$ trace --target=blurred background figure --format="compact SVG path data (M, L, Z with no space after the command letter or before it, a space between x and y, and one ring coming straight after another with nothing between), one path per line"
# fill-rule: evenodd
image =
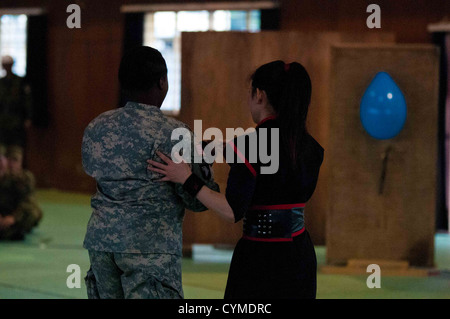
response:
M1 61L2 67L6 73L4 77L0 79L0 143L11 145L13 144L25 147L26 141L26 129L32 125L31 118L32 103L31 96L31 89L22 77L16 75L11 71L15 60L10 56L3 56Z
M6 148L4 145L0 145L0 238L2 238L2 234L11 226L14 224L14 217L10 215L10 211L12 210L8 207L6 199L9 194L5 190L7 189L4 177L5 177L8 171L8 162L6 156Z
M20 240L24 239L26 234L30 232L38 224L42 217L42 211L38 205L34 195L35 193L35 180L33 174L29 171L23 168L23 148L18 145L14 145L7 147L0 145L0 239L16 240Z

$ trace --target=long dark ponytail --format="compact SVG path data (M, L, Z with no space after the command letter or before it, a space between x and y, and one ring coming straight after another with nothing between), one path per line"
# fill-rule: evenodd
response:
M301 155L301 142L307 132L306 125L306 120L311 98L311 80L305 68L300 64L296 62L286 64L282 61L278 60L263 65L257 69L251 77L252 87L252 93L254 94L257 88L266 92L267 97L277 116L280 127L280 133L281 149L290 157L292 166L295 170L298 159Z

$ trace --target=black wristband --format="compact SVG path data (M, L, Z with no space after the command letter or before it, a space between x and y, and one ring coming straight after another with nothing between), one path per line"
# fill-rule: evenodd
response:
M183 189L189 194L193 197L196 197L197 194L200 190L205 184L201 178L200 178L196 175L192 173L188 178L183 185Z

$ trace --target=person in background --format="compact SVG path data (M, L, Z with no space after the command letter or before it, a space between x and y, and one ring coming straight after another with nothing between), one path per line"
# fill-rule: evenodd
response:
M1 61L2 67L6 73L4 77L0 79L0 142L9 145L19 145L25 148L26 142L26 130L32 126L32 111L31 88L23 78L13 73L12 69L14 64L14 59L10 56L3 56Z
M33 228L36 227L42 218L43 214L35 198L35 178L31 172L23 168L23 148L17 145L13 145L6 148L4 146L0 147L1 154L0 159L0 213L2 216L0 220L0 239L19 240L23 240L26 234L30 233Z
M11 214L17 204L15 201L10 205L11 197L9 191L10 187L8 187L7 179L5 178L8 173L8 163L6 155L6 148L4 144L0 144L0 239L4 238L3 234L15 223L15 219Z

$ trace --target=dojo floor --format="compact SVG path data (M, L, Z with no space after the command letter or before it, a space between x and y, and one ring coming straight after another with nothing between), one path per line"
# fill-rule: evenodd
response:
M81 289L66 287L67 266L71 264L79 264L83 277L89 266L87 251L81 247L87 222L90 215L89 196L77 194L65 193L52 190L40 190L38 194L38 199L44 212L44 219L38 228L22 242L0 242L0 299L33 298L45 299L66 298L87 298L83 279ZM428 277L393 277L381 276L381 289L369 289L366 285L367 276L329 275L318 273L318 288L317 297L322 299L335 298L450 298L450 236L446 234L437 234L435 243L436 251L435 261L441 275ZM215 256L208 259L207 248L202 250L200 259L183 259L183 283L185 298L198 298L219 299L223 297L229 264L230 251L219 251L216 257L226 260L222 262L211 262ZM326 248L318 246L316 250L319 267L325 263Z

